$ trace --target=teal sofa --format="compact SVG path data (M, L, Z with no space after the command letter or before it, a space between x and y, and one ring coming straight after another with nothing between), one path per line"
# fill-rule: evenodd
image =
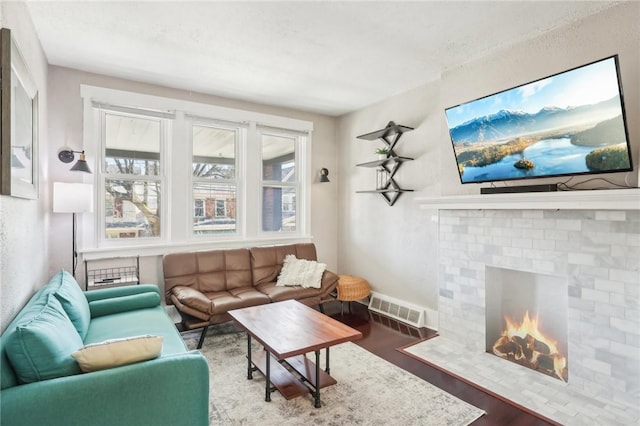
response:
M73 277L67 271L61 271L35 294L4 331L0 339L0 422L1 426L34 425L88 426L139 425L175 425L204 426L209 424L209 371L206 359L199 351L189 351L172 321L161 304L158 287L154 285L136 285L83 292ZM163 340L160 355L152 359L91 372L83 373L71 354L85 345L140 335L162 336Z

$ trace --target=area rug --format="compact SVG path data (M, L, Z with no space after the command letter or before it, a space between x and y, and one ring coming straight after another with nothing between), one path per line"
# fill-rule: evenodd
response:
M450 426L469 424L485 413L481 410L449 394L352 343L341 344L331 349L331 374L339 383L321 390L322 408L316 409L310 394L287 401L277 391L272 393L272 402L264 402L265 379L261 373L255 372L253 380L246 380L246 333L227 329L220 332L209 332L201 350L209 361L210 379L210 425L297 425L304 424L327 425L373 425L386 424ZM189 347L195 347L197 336L185 335ZM324 350L321 358L324 363Z

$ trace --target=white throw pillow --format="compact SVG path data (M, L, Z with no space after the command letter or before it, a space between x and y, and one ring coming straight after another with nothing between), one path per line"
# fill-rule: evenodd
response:
M293 255L287 255L284 260L283 266L276 283L277 286L297 286L319 288L321 287L322 276L326 268L326 264L304 259L298 259Z
M78 363L83 372L90 372L114 367L151 359L158 357L161 353L163 341L163 337L159 336L145 335L126 338L106 340L106 341L85 346L72 354Z

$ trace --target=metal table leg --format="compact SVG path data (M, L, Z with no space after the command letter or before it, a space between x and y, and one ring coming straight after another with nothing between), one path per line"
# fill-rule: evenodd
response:
M270 403L271 399L270 395L271 393L270 370L270 365L271 355L268 351L266 354L266 374L265 395L265 401Z
M248 361L247 372L247 379L250 380L253 378L252 375L253 368L252 365L252 357L251 340L251 336L248 332L247 335L247 357Z
M326 359L325 372L328 374L330 374L330 348L328 347L324 350L326 350Z
M314 396L314 402L315 400L314 408L321 408L320 393L320 351L316 349L315 354L315 362L316 376Z

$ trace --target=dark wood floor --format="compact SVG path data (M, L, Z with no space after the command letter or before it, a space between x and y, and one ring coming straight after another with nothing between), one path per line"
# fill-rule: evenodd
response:
M386 317L369 311L366 306L358 303L352 303L350 314L346 304L342 315L340 302L330 302L323 305L326 314L362 332L364 338L356 343L369 351L463 400L484 410L487 414L471 424L475 426L499 426L504 425L533 426L552 425L556 423L548 422L484 392L448 374L428 365L401 352L396 349L436 335L434 331L425 328L417 329Z

